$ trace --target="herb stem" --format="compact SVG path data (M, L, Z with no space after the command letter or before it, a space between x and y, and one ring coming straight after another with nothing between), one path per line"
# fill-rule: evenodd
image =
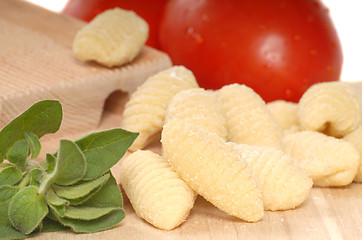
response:
M53 171L51 174L47 174L43 175L43 177L41 181L41 183L38 190L38 194L45 194L46 191L53 182L54 176L55 175Z
M28 173L25 178L21 181L19 185L19 189L21 190L25 187L27 186L30 181L31 177L29 173Z

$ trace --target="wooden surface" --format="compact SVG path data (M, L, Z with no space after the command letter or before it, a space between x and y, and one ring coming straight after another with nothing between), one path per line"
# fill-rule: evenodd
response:
M0 128L35 102L45 99L57 99L62 102L64 113L63 125L61 133L72 132L76 130L96 127L99 123L105 101L114 91L121 90L125 92L131 92L148 77L172 65L168 55L145 46L133 62L122 67L109 69L92 62L82 62L74 58L71 47L75 34L85 23L68 17L59 15L19 0L0 0L0 6Z
M123 68L107 69L92 63L81 63L71 55L71 41L75 33L84 23L40 9L29 4L14 0L0 0L0 120L0 127L35 101L42 99L60 99L65 107L64 121L61 129L62 137L71 139L89 131L119 127L124 102L127 98L127 94L114 90L132 91L149 75L170 65L169 57L150 48L145 48L137 60ZM126 218L111 230L90 234L76 234L70 231L40 234L32 238L49 240L68 239L103 239L107 240L120 239L233 239L362 239L362 184L353 184L342 188L313 188L310 196L303 205L294 210L274 212L266 212L262 221L255 223L247 223L221 212L201 197L198 197L187 221L173 231L164 231L156 229L137 216L125 197ZM56 148L60 136L44 139L42 156ZM160 144L156 141L149 149L160 152ZM118 181L118 169L120 162L111 170ZM362 97L362 84L354 86ZM102 112L105 104L106 111Z

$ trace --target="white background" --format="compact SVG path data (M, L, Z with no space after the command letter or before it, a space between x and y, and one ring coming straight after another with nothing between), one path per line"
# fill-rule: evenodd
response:
M322 0L325 5L329 8L332 19L339 35L342 46L344 58L344 61L342 69L341 80L346 81L362 81L362 0ZM56 12L60 12L66 4L67 0L27 0L43 7Z

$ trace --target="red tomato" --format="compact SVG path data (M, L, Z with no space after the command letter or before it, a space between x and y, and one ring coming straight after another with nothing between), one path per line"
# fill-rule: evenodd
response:
M148 41L145 43L148 45L157 48L159 48L158 34L160 21L163 10L167 0L147 1L149 0L69 0L66 5L62 12L67 15L75 17L81 19L85 21L90 21L97 15L105 10L112 8L118 7L129 10L133 10L140 16L148 22L150 29Z
M164 17L161 22L160 35L161 48L169 54L174 63L184 65L193 71L201 87L209 89L218 89L224 85L237 82L245 84L255 90L266 102L278 99L285 99L291 101L297 101L308 87L317 82L339 80L342 63L342 53L340 43L327 9L319 1L311 0L228 0L224 1L216 0L172 0L166 5Z

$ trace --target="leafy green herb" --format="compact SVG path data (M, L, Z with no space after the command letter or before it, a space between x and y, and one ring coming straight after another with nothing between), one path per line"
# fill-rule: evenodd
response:
M47 173L49 173L53 172L54 168L55 168L56 158L56 157L51 154L46 154L46 161L43 162L44 166L44 170L45 169Z
M21 170L20 170L14 166L11 166L4 169L0 172L0 186L3 185L13 185L19 182L22 178L22 174Z
M41 230L41 232L51 232L65 230L69 228L69 227L63 225L57 221L55 220L53 220L49 217L45 218L44 218L43 222L43 226ZM47 216L49 216L48 214Z
M117 209L102 217L91 220L83 220L67 218L60 218L59 221L64 225L72 228L74 232L79 232L88 233L95 232L107 229L110 227L108 226L113 226L117 224L124 219L125 215L125 213L123 209Z
M29 155L29 146L27 140L23 139L22 139L18 141L9 149L9 150L6 155L6 159L10 162L16 164L19 168L23 169L25 167L27 158Z
M137 133L132 133L122 129L113 129L104 131L91 133L84 136L76 140L76 143L82 151L85 156L87 160L87 170L83 180L90 180L98 177L108 171L111 167L117 163L131 145L138 135Z
M51 187L50 189L48 189L45 196L48 203L54 205L54 206L69 205L69 201L62 198L57 195Z
M31 159L34 159L39 156L41 149L41 144L39 138L34 134L30 132L25 132L24 135L30 148L31 154Z
M85 174L86 168L86 160L84 156L77 145L73 142L68 140L61 140L58 154L54 171L52 173L54 177L54 183L62 185L69 185L73 184L82 179Z
M101 177L97 179L87 182L75 185L69 186L59 186L55 185L52 187L56 194L61 197L63 198L70 199L74 199L82 197L88 194L94 189L104 184L109 178L110 174L106 174Z
M16 193L15 195L11 200L9 206L8 215L9 213L9 218L14 228L25 234L29 234L35 230L38 226L42 220L48 213L48 208L43 194L38 194L38 188L34 186L29 186Z
M62 109L61 105L59 101L51 100L44 100L36 103L23 113L19 116L13 120L1 130L0 135L0 162L2 162L5 157L7 152L13 144L22 139L24 139L24 132L30 132L38 136L39 138L48 133L55 133L59 128L61 124L62 118Z
M0 239L22 239L44 231L56 231L70 228L76 232L93 232L108 229L119 223L125 217L121 192L115 180L110 171L111 167L119 161L138 135L121 129L114 129L87 134L73 141L64 139L60 141L58 150L53 154L46 154L46 159L40 162L35 160L41 152L41 144L39 138L48 133L54 133L59 129L62 117L62 110L61 105L58 101L46 100L35 104L12 121L0 131ZM9 162L3 163L4 158Z
M65 217L69 218L85 220L92 220L98 218L107 214L114 210L118 209L116 208L110 207L106 208L102 208L82 207L75 207L69 206L71 207L67 207L65 213Z

